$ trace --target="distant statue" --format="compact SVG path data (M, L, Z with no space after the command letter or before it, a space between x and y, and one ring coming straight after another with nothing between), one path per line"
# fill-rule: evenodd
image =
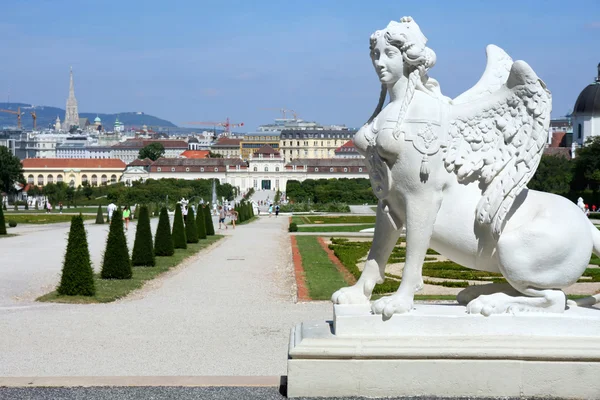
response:
M585 213L586 211L586 207L584 201L582 197L579 197L577 201L577 205L581 210L581 211Z
M587 267L592 251L600 257L600 233L572 202L560 196L526 189L527 184L535 172L546 144L551 112L551 93L526 62L513 60L501 49L492 45L487 47L487 64L484 74L474 87L452 100L442 95L439 84L427 74L436 62L436 54L426 46L427 40L411 17L405 17L372 34L370 41L370 56L382 85L378 104L374 113L354 137L354 144L366 160L372 187L379 200L373 242L361 277L354 286L341 289L333 294L332 301L339 304L368 303L375 285L384 281L386 263L403 230L406 226L406 261L398 291L371 304L372 312L389 319L394 313L405 313L413 309L414 294L423 288L422 268L427 249L432 248L456 263L472 269L502 274L509 284L477 285L463 290L458 297L469 313L491 314L527 311L565 312L566 297L562 289L576 283ZM384 106L388 93L390 102ZM576 241L564 240L576 236Z

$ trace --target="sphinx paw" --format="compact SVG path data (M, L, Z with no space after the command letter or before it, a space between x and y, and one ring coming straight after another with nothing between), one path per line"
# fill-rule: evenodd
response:
M393 314L403 314L409 312L413 307L413 299L414 298L402 295L396 294L395 295L382 297L373 303L372 307L372 311L376 314L381 314L384 319L388 319L392 317Z

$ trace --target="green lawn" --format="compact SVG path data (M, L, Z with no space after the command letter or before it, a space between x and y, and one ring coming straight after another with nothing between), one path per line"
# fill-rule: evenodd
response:
M305 227L300 224L298 231L301 232L358 232L364 229L375 227L373 224L362 224L360 225L355 225L347 226L349 225L343 226L345 225L337 226L317 226Z
M73 215L63 214L35 214L27 215L23 214L19 215L9 215L5 214L5 220L7 224L10 221L14 221L18 224L46 224L66 222L70 222ZM83 220L95 219L95 215L83 215Z
M348 285L336 267L331 261L325 251L318 242L316 236L297 236L296 238L299 251L302 258L302 264L304 271L305 279L310 298L314 300L328 300L335 291Z
M376 216L362 216L358 215L336 216L322 216L305 215L301 216L292 216L292 222L294 222L298 225L309 224L334 224L339 223L374 224Z
M192 244L188 243L188 249L176 249L174 256L168 257L156 257L156 267L133 267L133 278L128 280L107 280L101 279L99 274L95 274L96 295L91 297L83 296L63 296L59 295L54 291L38 298L37 301L46 302L71 303L104 303L111 302L124 297L134 290L142 287L146 281L150 280L167 271L171 268L179 264L187 258L194 255L203 249L223 238L221 235L210 236L196 244Z

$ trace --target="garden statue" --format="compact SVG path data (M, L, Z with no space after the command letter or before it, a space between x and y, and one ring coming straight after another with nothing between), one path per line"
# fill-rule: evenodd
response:
M586 207L584 201L582 197L579 197L577 201L577 205L581 210L581 211L585 213L586 211Z
M333 294L332 301L338 304L368 304L375 285L384 281L386 263L404 227L406 231L406 262L398 292L373 302L371 310L387 319L395 313L406 313L412 309L414 294L423 287L422 268L426 251L430 247L455 262L472 269L502 274L508 284L471 286L458 295L459 303L467 305L467 312L487 315L506 312L539 311L563 313L567 299L561 289L576 283L587 267L592 252L600 256L600 233L571 201L557 195L530 190L525 187L535 172L546 144L551 112L551 93L526 62L512 60L501 48L491 45L487 47L487 65L482 77L474 87L454 99L443 96L438 83L427 75L435 64L437 55L426 45L427 40L411 17L405 17L372 34L370 41L370 56L382 85L378 104L371 118L355 135L354 142L360 153L365 156L373 189L379 200L374 238L362 275L354 286L343 288ZM389 104L383 105L389 93Z

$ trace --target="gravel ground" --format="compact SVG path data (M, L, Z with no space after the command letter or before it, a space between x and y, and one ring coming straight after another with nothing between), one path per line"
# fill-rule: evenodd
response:
M9 306L0 308L0 376L182 376L225 375L280 376L286 374L287 349L291 327L301 321L331 319L331 306L329 302L296 303L286 218L261 218L255 222L217 233L227 233L227 237L183 266L167 274L127 299L115 303L90 305L38 304L16 300L3 294L2 301ZM32 261L25 262L19 279L33 279L42 274L41 283L57 278L61 256L51 256L51 250L64 247L66 227L1 240L2 254L11 253L12 262L2 270L16 271L28 250L15 251L15 242L8 246L6 241L23 240L27 243L37 242L42 250L32 253ZM105 227L87 226L91 247L102 248L105 234ZM13 284L22 290L40 284L16 281L8 285L4 276L0 290L12 289Z

